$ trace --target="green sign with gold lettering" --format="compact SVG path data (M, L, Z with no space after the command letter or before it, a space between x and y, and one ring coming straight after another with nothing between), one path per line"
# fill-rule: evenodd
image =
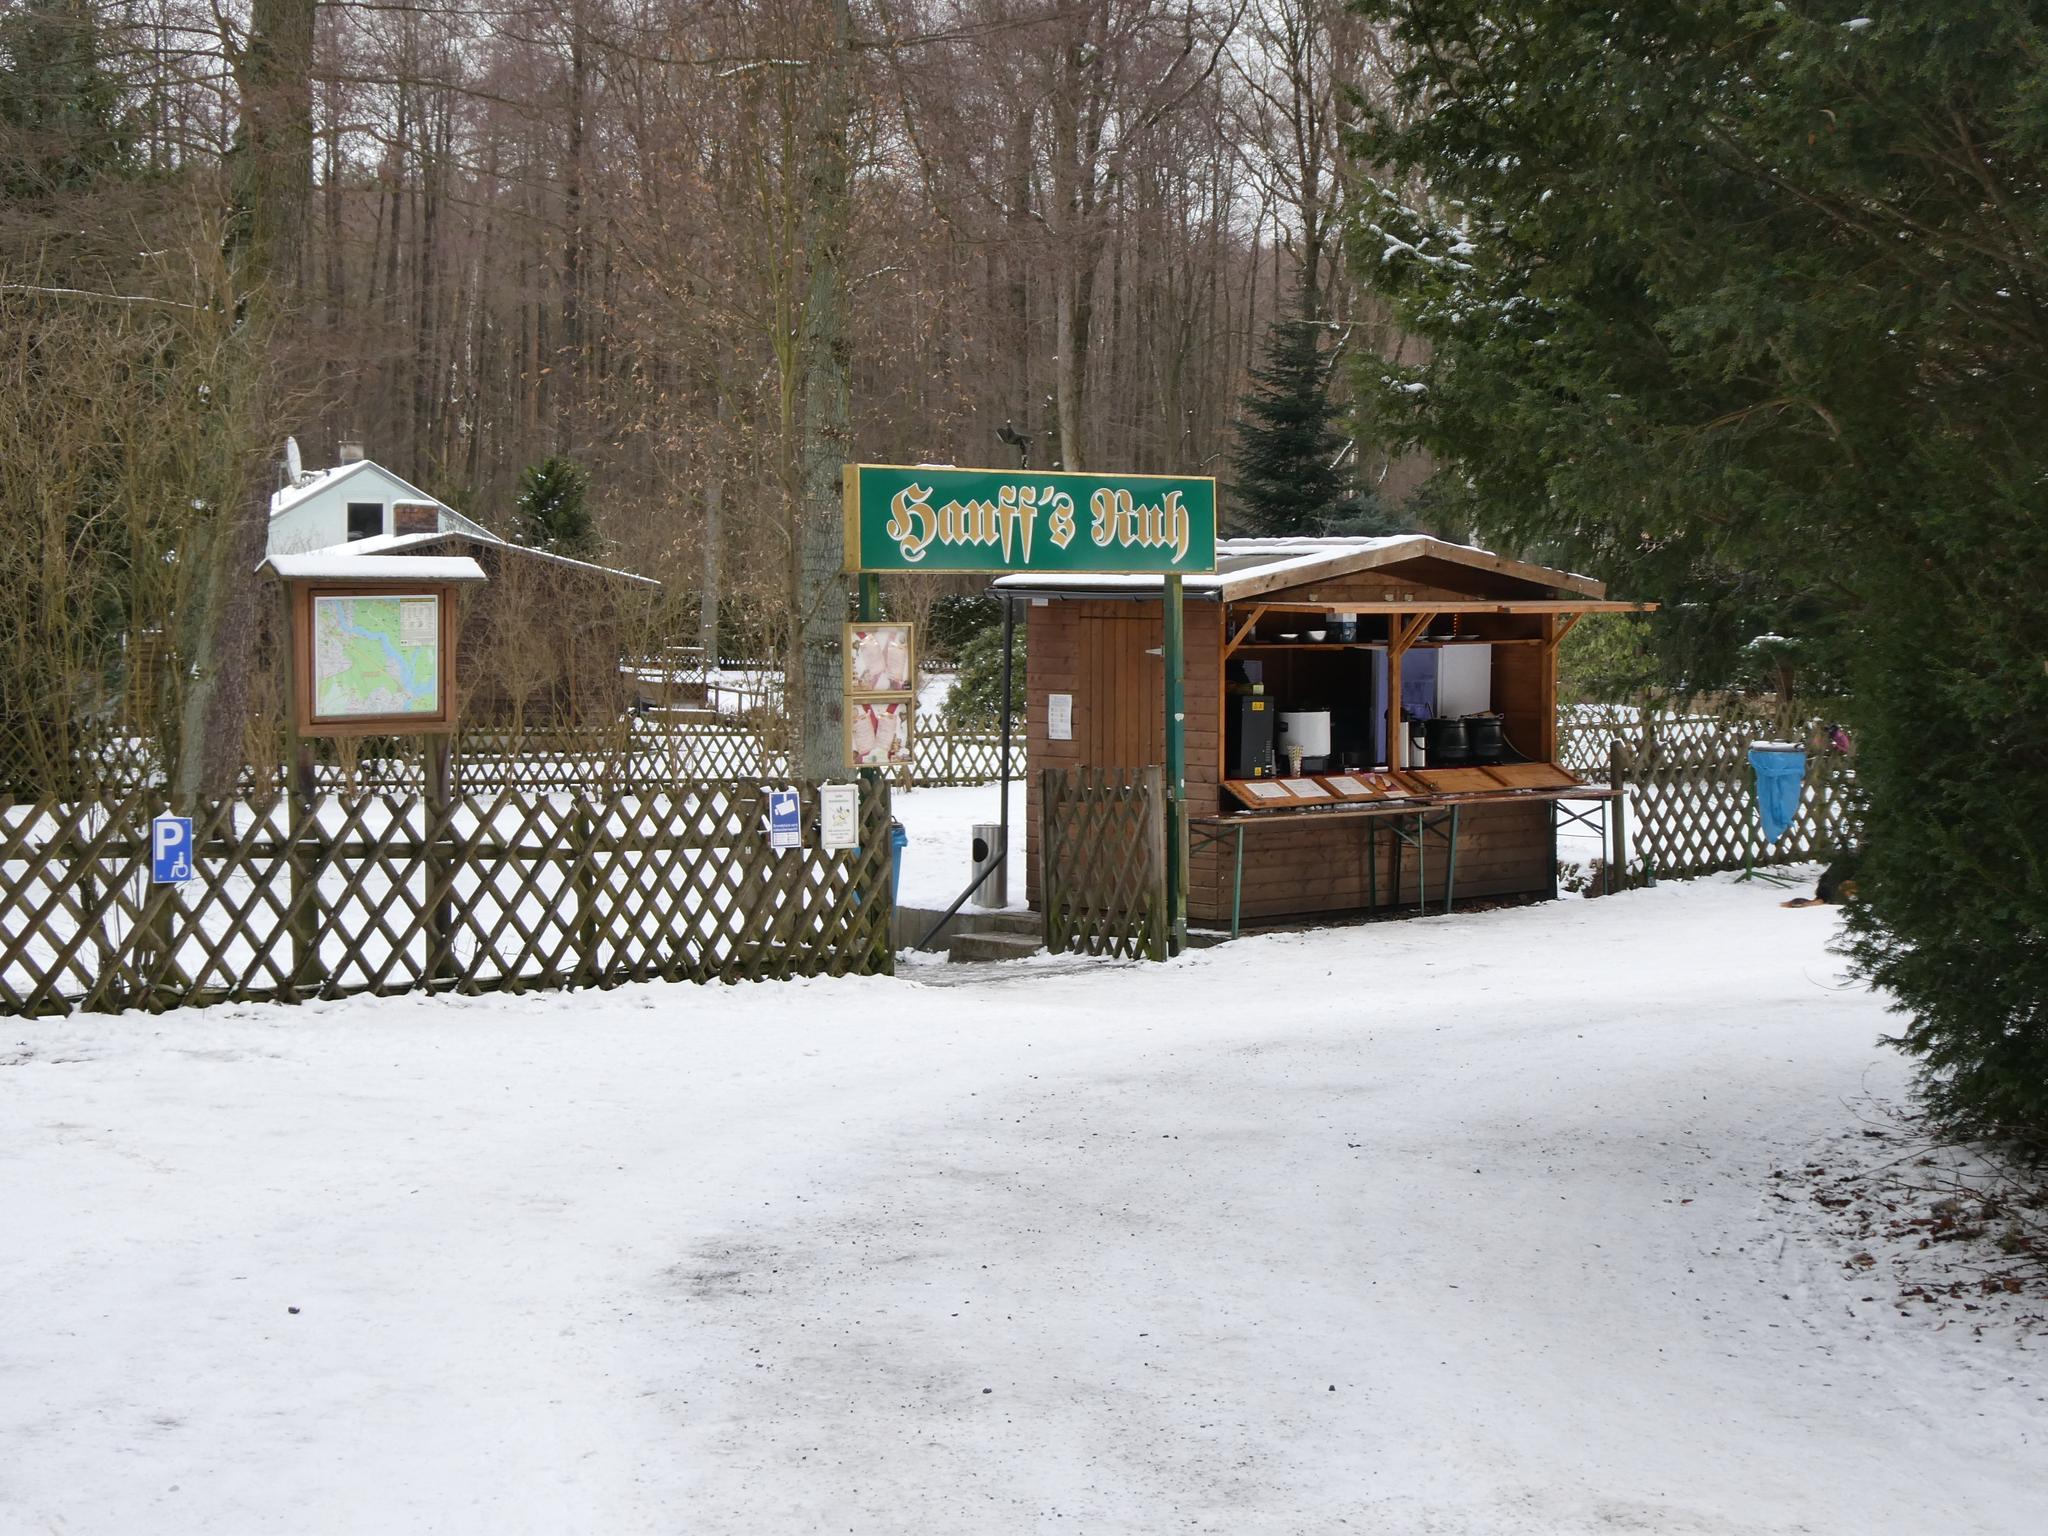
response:
M863 465L848 465L844 471L846 568L849 572L1207 573L1215 570L1216 494L1213 478Z

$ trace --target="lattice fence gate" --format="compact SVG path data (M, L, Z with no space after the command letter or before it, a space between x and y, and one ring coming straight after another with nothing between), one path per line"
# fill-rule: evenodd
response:
M1042 881L1046 944L1050 951L1164 960L1168 955L1169 909L1167 897L1166 810L1163 769L1154 765L1132 773L1086 769L1045 769L1041 778Z

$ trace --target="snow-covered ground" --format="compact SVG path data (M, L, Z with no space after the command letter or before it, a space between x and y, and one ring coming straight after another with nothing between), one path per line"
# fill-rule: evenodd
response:
M1825 1144L1837 1162L1852 1103L1902 1087L1879 1002L1840 979L1830 910L1784 911L1776 888L1715 880L1604 899L1246 940L1150 968L1054 961L863 980L217 1010L6 1025L0 1037L0 1529L9 1532L809 1532L1960 1533L2040 1531L2048 1476L2048 1374L2021 1334L1954 1327L1873 1287L1827 1232L1784 1219L1771 1175Z
M999 784L893 790L891 802L892 815L904 825L907 842L902 858L898 897L902 905L944 910L965 889L972 876L972 837L975 824L1000 824ZM1026 813L1026 784L1019 778L1010 784L1007 906L1019 910L1025 905Z

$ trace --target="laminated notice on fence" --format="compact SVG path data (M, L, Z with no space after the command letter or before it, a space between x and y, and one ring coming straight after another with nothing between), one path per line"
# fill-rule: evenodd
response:
M800 847L800 796L795 790L770 790L767 797L769 818L768 845L776 849L790 849Z
M858 848L858 786L851 784L826 784L819 788L819 813L820 847L827 851L844 851Z

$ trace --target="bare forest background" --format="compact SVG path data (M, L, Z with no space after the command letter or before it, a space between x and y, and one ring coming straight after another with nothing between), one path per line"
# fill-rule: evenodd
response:
M146 717L189 790L223 781L263 685L248 672L268 608L250 582L282 437L295 433L311 466L335 463L343 441L509 536L521 472L552 455L583 465L600 557L664 583L647 635L787 658L793 712L822 734L828 643L842 616L834 518L839 463L854 458L1208 473L1224 479L1250 371L1276 327L1308 325L1323 357L1397 347L1345 271L1343 125L1389 68L1382 34L1331 0L503 0L17 0L0 23L0 327L9 356L1 387L8 733L55 761L103 699ZM1398 502L1416 470L1354 442L1345 468L1362 493ZM927 580L889 594L895 609L922 618L947 586ZM152 645L177 663L145 673L136 652Z

